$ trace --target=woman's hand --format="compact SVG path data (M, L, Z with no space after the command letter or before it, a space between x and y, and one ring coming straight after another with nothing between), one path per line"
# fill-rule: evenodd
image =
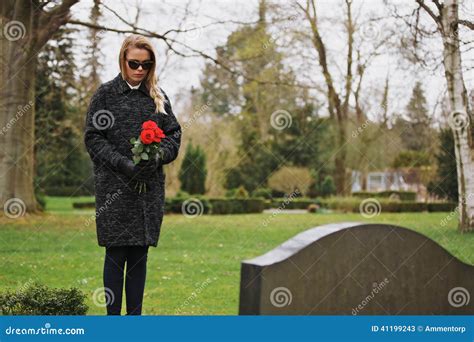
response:
M147 161L139 161L141 162L137 164L138 170L139 168L138 173L141 180L146 180L156 175L161 160L158 154L155 157Z
M117 167L120 172L130 178L140 181L148 181L152 177L154 172L156 172L157 167L157 163L153 161L143 161L136 165L130 160L124 159L119 162Z
M126 159L122 159L118 162L117 167L117 169L123 174L129 177L130 178L134 178L135 175L137 170L135 164L130 160Z
M130 160L124 159L119 162L117 167L120 172L124 174L131 179L136 181L135 188L139 187L138 188L139 193L146 190L149 185L151 180L156 176L158 167L160 166L162 160L159 153L155 157L150 160L146 161L142 161L136 165Z

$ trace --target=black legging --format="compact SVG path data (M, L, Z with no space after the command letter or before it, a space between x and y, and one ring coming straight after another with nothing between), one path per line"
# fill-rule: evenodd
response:
M126 278L125 285L126 299L127 315L141 315L143 296L145 285L148 246L118 246L116 247L106 247L103 278L106 296L107 312L108 315L120 315L121 313L125 261L127 263Z

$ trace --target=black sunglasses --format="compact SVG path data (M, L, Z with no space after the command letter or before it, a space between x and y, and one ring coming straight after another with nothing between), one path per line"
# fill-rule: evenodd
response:
M146 61L142 63L135 60L127 60L128 64L128 65L131 69L135 70L139 68L139 66L142 66L143 70L148 70L153 66L154 62L152 61Z

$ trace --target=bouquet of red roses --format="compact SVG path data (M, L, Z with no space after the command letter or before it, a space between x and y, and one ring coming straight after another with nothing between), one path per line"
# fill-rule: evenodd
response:
M161 159L162 157L162 151L159 147L161 140L166 137L164 133L153 120L147 120L142 125L142 130L139 137L130 139L130 142L133 146L131 150L133 154L133 161L135 165L139 164L141 160L147 161L156 157L157 153ZM137 187L138 185L140 194L143 188L146 192L146 183L142 182L137 182Z

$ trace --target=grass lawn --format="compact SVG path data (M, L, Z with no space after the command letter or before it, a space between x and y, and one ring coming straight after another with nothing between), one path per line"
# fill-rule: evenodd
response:
M273 248L299 232L318 225L344 221L365 221L398 224L415 230L432 238L465 263L474 264L474 234L461 235L456 229L457 222L455 217L444 227L440 223L449 213L418 213L382 214L369 220L357 214L331 214L255 214L210 216L206 215L190 219L180 215L165 215L158 247L149 249L147 278L143 315L196 314L238 314L240 262L259 255ZM76 286L87 294L88 314L105 315L105 308L95 305L92 298L95 290L103 286L102 273L104 249L97 244L93 210L72 210L71 199L48 198L47 213L36 216L27 216L17 219L0 218L0 290L7 288L18 289L30 279L36 279L50 286L59 287ZM125 311L125 297L122 306L122 315ZM264 219L268 221L268 227L263 226Z

